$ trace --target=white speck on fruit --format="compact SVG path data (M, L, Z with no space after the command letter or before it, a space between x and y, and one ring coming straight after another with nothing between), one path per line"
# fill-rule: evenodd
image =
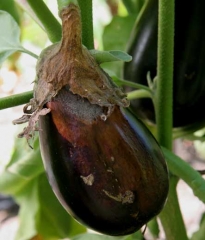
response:
M83 180L86 185L92 186L94 182L94 178L93 174L89 174L88 176L80 176Z

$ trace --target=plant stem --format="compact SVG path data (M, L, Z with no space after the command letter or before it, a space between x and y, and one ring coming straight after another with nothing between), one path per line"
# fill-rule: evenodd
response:
M127 96L128 100L131 100L139 98L150 98L153 96L146 90L141 89L139 90L135 90L128 93Z
M172 149L172 127L173 123L172 116L173 80L174 40L174 0L159 0L158 34L158 51L157 74L157 87L156 94L154 97L155 110L156 114L157 132L157 138L160 144L170 150ZM181 239L186 240L188 239L181 212L178 201L176 190L177 181L176 177L170 175L170 187L167 202L163 210L160 214L159 217L163 226L166 235L166 239L169 240Z
M114 82L118 85L122 85L131 87L136 88L142 89L146 91L150 94L151 97L152 94L152 90L148 87L147 86L142 84L136 83L129 81L121 79L115 76L113 76L111 75L112 78Z
M75 1L73 0L57 0L58 8L59 12L65 7L67 7L71 2L75 3Z
M157 88L155 101L155 105L157 128L157 137L160 144L168 148L168 149L172 149L172 106L173 84L173 62L174 40L174 0L159 0L158 35L158 51L157 74Z
M57 19L56 19L43 1L44 0L27 0L27 1L32 9L35 13L37 17L40 21L46 32L51 42L57 42L61 40L62 33L61 26Z
M92 0L78 0L78 4L79 4L81 10L81 14L82 30L82 41L83 45L87 47L89 49L94 49L93 31L93 27L92 10Z
M29 91L27 92L21 93L6 97L0 99L0 110L16 106L24 104L29 102L29 101L33 96L33 91Z
M196 196L203 202L205 203L205 181L199 172L194 169L187 163L179 157L177 156L169 150L163 147L162 148L163 152L165 157L167 161L168 167L171 172L178 177L179 177L189 185L192 189L195 195Z
M188 240L187 233L186 235L186 230L183 224L182 225L183 221L181 214L180 206L179 206L176 188L178 182L178 178L174 176L173 175L170 179L169 197L162 212L161 212L159 216L163 226L166 236L166 240L174 240L179 239Z

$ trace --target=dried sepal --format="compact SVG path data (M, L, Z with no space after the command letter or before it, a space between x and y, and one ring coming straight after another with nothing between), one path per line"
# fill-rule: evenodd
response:
M50 83L52 85L45 87L50 89L53 93L57 94L62 87L68 84L72 93L80 95L82 97L86 98L93 104L109 107L116 104L125 107L129 104L125 97L126 95L117 87L113 84L110 78L99 66L92 55L90 53L82 44L81 39L81 22L79 10L77 6L71 3L68 7L63 9L61 14L63 29L63 37L61 43L55 45L50 53L42 57L42 61L39 61L37 74L38 80L37 93L39 92L42 82ZM35 98L41 98L38 93Z
M34 88L34 97L24 108L24 113L33 115L28 118L29 124L28 126L21 135L28 139L32 133L39 116L45 114L44 105L57 95L60 90L66 85L68 85L71 92L80 96L80 97L88 99L91 104L96 104L107 110L102 117L102 120L106 120L113 110L115 105L126 107L129 105L129 101L126 99L126 95L114 84L108 74L105 73L100 67L94 58L86 48L82 45L81 36L81 21L79 8L75 4L71 4L62 10L60 15L62 20L62 39L60 43L57 43L50 46L43 51L39 58L36 69L37 74L35 87ZM20 119L14 121L14 124L20 123ZM25 122L25 117L23 119Z

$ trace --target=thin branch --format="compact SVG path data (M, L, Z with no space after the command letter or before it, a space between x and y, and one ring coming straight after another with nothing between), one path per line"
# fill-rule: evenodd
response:
M27 91L29 92L25 92L23 93L17 94L10 96L2 98L0 98L0 110L8 108L13 107L24 104L29 102L29 101L33 96L33 91Z

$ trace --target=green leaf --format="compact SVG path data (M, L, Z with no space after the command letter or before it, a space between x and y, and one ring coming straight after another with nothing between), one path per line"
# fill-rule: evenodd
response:
M31 52L25 49L20 43L20 29L18 25L11 15L8 13L4 11L0 10L0 27L1 31L0 38L0 64L7 58L12 54L17 51L25 52L34 57L37 58L37 56Z
M145 239L142 233L140 232L142 231L138 231L136 232L131 235L124 237L126 238L122 240L141 240Z
M13 164L9 167L6 169L11 173L13 173L19 176L28 180L33 178L43 172L44 170L40 154L40 152L39 148L37 149L23 157L21 160Z
M6 170L2 173L1 172L0 188L0 192L6 194L14 196L18 195L24 189L28 182L29 181L25 181L25 179L15 174L11 173Z
M36 136L36 138L33 143L34 148L33 150L29 147L27 141L23 140L16 139L15 149L13 153L12 157L6 168L7 171L27 180L32 180L30 179L34 178L43 172L44 172L44 168L42 162L40 151L38 138ZM24 149L23 151L21 150Z
M147 223L147 226L149 230L154 238L158 238L159 237L160 229L159 231L159 226L157 221L156 218L153 218L152 220Z
M106 62L121 61L128 62L132 60L132 57L128 54L122 51L115 50L107 51L90 50L90 52L98 63L100 64L104 62Z
M69 237L85 232L86 228L75 221L65 210L61 205L52 191L45 174L43 174L39 176L38 189L38 197L39 207L38 212L36 216L36 224L38 232L42 236L44 240L57 239Z
M127 10L129 14L135 14L135 15L140 12L141 9L144 3L144 0L122 0L123 3Z
M36 213L39 207L39 202L37 201L38 197L38 181L31 181L23 190L20 196L19 194L17 198L16 196L16 201L20 204L19 221L19 228L18 228L15 240L26 240L30 239L36 235L37 234L36 225L35 221Z
M74 237L70 239L73 240L125 240L128 238L126 237L115 237L104 235L97 234L85 233L87 234L82 234Z
M30 184L30 181L41 173L45 171L44 170L39 149L38 144L38 139L37 137L34 141L34 150L30 149L26 141L22 139L23 140L20 140L16 138L14 149L14 151L10 160L1 175L0 188L0 192L13 195L13 196L17 196L20 195L22 191L23 191L27 184Z
M142 240L143 238L143 236L141 232L139 231L135 232L134 234L126 236L118 237L103 235L99 234L89 233L78 235L70 239L73 240Z
M127 43L129 40L131 33L136 17L136 16L131 15L124 17L116 16L112 19L111 23L106 26L104 30L103 37L103 43L104 49L105 51L109 51L110 49L115 50L125 51L126 53ZM105 62L102 66L108 69L113 71L119 76L121 76L123 63L121 62L111 62L113 63L105 64Z
M131 34L132 29L136 18L135 16L127 16L125 17L115 16L110 23L105 27L103 35L103 42L104 50L109 50L111 49L116 50L120 50L124 51L126 49L127 41L128 41Z

